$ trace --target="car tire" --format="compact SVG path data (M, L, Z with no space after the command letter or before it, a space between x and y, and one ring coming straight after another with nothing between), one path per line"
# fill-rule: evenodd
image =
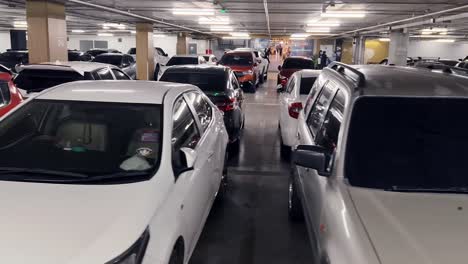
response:
M179 245L176 245L173 250L171 254L171 256L168 264L183 264L184 262L184 256L183 247Z
M288 190L288 214L289 218L293 221L303 221L304 217L304 215L302 205L298 195L297 190L294 183L294 169L292 169L291 172L289 179Z

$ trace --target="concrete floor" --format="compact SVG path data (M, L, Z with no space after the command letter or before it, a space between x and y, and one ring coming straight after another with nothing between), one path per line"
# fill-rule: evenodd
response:
M245 108L246 114L246 124L238 158L234 157L230 160L229 173L230 186L225 200L213 207L197 246L189 264L262 264L311 263L311 254L309 241L304 223L289 223L287 212L288 186L288 163L280 160L280 146L278 134L278 106L276 90L276 72L270 72L268 81L259 88L256 94L246 94ZM275 70L277 66L271 66L270 70Z

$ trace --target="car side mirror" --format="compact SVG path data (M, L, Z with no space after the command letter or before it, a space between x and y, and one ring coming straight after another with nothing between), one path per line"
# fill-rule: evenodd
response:
M277 93L281 93L284 92L285 89L284 89L283 85L279 84L277 87Z
M282 70L282 66L280 65L278 65L278 70L281 71Z
M317 170L318 174L327 177L331 174L327 170L327 166L331 155L329 151L322 147L313 145L300 145L292 152L292 160L296 165L312 169Z

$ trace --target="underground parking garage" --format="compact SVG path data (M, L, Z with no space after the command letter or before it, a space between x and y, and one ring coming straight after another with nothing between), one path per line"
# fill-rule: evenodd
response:
M468 2L457 0L369 0L365 1L277 0L150 1L146 0L0 0L0 206L3 211L0 221L0 263L81 264L189 264L304 263L328 264L355 263L384 264L390 263L455 264L466 262L468 187L467 173L468 115Z

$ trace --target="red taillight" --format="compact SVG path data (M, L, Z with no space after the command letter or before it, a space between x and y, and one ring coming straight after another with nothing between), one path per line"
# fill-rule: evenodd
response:
M284 77L285 78L281 79L281 84L284 88L285 87L288 81L288 78Z
M293 102L295 103L291 103L288 108L289 115L293 118L297 119L299 117L299 113L302 109L303 107L301 102Z
M236 98L229 98L224 101L218 102L216 104L220 110L224 112L233 110L235 108Z

